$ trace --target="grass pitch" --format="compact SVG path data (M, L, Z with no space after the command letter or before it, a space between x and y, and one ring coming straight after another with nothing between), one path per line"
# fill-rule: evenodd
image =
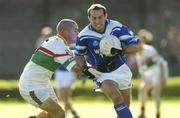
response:
M116 118L116 116L113 106L110 102L83 102L77 101L79 102L74 102L74 106L78 112L81 118ZM29 104L23 103L4 103L0 102L0 117L3 118L26 118L30 115L35 114L41 111L40 109L34 107ZM169 101L162 101L162 109L161 107L162 118L179 118L180 114L179 110L180 108L180 101L171 102ZM146 118L155 118L155 113L154 104L152 101L148 101L147 104L146 112L147 116ZM138 118L137 117L139 113L139 107L140 109L139 103L136 101L132 102L130 109L131 108L134 118ZM72 118L71 114L68 114L67 118Z
M78 81L75 89L72 96L74 102L74 106L77 110L81 118L116 118L116 114L113 108L113 106L111 102L101 93L97 93L93 92L93 87L92 81L88 80L83 87L81 84L82 83ZM0 118L26 118L30 115L32 115L36 114L41 111L40 109L36 108L29 104L24 102L22 98L19 94L18 88L17 83L18 85L18 80L9 80L3 79L1 80L0 81ZM180 77L175 77L169 79L166 86L164 88L162 94L161 118L180 118L180 91L179 93L180 87ZM140 81L139 79L133 79L134 83L132 91L133 92L132 101L130 108L133 114L134 118L137 118L140 112L140 104L137 99L138 92L138 88ZM155 118L155 105L152 98L150 97L148 101L147 100L146 111L147 117L145 118ZM72 118L71 114L68 114L67 118Z

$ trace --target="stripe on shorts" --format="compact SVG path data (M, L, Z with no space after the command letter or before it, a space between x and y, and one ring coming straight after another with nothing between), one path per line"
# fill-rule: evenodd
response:
M40 98L39 100L37 96L36 96L34 91L30 91L29 93L31 97L38 105L42 105L43 102L40 101Z

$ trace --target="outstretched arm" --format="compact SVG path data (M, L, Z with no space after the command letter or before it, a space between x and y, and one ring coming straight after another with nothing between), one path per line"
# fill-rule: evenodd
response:
M134 44L123 47L126 49L124 49L124 53L125 55L134 54L138 52L139 50L140 52L140 43L136 43L138 44Z
M86 67L87 67L86 61L84 56L77 56L76 54L75 59L76 61L79 66L83 69Z
M94 80L98 78L99 78L99 77L101 74L101 72L100 72L95 69L91 67L88 67L84 56L76 56L76 60L77 64L81 67L82 70L80 71L85 74L89 79Z

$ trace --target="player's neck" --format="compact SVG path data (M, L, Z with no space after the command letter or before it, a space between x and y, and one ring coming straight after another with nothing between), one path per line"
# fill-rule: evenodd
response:
M55 35L57 36L57 38L64 41L65 45L68 45L68 43L64 37L59 34Z

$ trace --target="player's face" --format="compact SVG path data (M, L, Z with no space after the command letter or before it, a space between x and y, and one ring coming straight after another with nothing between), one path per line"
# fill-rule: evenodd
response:
M103 9L98 9L100 10L91 10L90 12L90 16L89 14L88 18L93 27L96 31L103 32L105 27L105 21L107 17L107 14L104 14Z
M75 43L75 41L79 32L78 33L78 28L77 24L73 24L73 25L70 29L68 34L69 44L74 43Z

